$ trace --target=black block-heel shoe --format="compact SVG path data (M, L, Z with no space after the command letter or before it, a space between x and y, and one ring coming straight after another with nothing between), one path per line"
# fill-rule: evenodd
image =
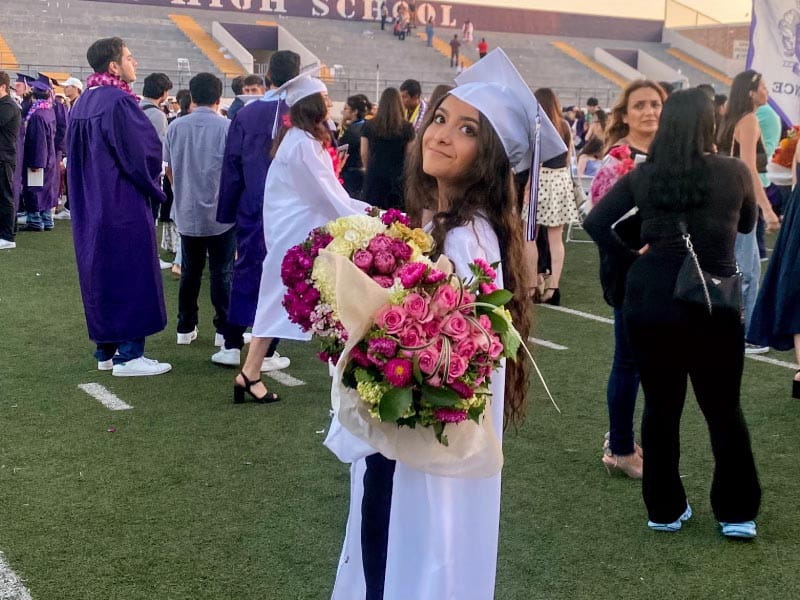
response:
M560 288L546 288L544 294L546 295L548 291L553 291L552 295L548 298L546 300L542 300L542 303L551 305L556 306L560 306Z
M236 381L234 385L234 403L243 403L246 401L245 394L246 393L251 397L253 402L258 403L271 403L279 401L280 399L277 393L267 391L264 395L260 397L255 395L251 389L253 386L261 382L260 378L252 381L248 379L246 375L241 370L239 374L245 382L245 385L241 385Z
M792 393L792 397L795 399L800 399L800 382L796 379L793 380ZM798 370L796 374L800 374L800 370Z

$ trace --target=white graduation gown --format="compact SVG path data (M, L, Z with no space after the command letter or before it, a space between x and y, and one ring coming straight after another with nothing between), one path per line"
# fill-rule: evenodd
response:
M397 462L394 474L388 540L384 600L491 600L494 596L499 524L501 481L500 474L484 479L458 479L428 475ZM334 418L326 444L342 461L351 462L351 493L350 510L342 553L339 562L332 600L358 600L364 598L366 591L361 552L361 507L366 456L375 452L364 442L348 433ZM467 265L476 258L485 258L490 264L501 260L497 237L487 221L478 217L473 223L450 231L445 241L444 253L452 260L459 276L469 278L471 274ZM505 375L504 365L493 374L491 386L492 400L490 405L498 438L502 440ZM497 285L503 287L502 274L499 268Z
M258 337L310 340L311 335L302 331L296 324L290 322L282 303L286 290L280 277L282 259L291 247L303 242L311 230L339 217L364 213L368 205L349 196L335 176L330 156L317 140L301 129L293 128L287 132L272 162L266 178L263 209L263 224L267 254L263 264L257 309L252 332Z

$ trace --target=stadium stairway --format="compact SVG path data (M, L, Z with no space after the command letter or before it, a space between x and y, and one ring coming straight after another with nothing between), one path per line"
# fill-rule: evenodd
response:
M203 29L197 21L192 17L188 15L178 14L170 14L169 17L175 24L205 55L216 67L219 71L223 73L228 77L234 77L247 74L244 68L236 61L227 57L220 51L218 43L207 33Z
M2 35L0 35L0 69L11 71L16 71L19 66L16 56Z

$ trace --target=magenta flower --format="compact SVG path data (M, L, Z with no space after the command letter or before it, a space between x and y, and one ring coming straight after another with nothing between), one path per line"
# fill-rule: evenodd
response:
M421 281L427 269L427 266L421 263L408 263L399 269L397 274L399 277L404 288L407 289L414 287Z
M486 260L482 258L477 258L473 261L476 266L478 266L489 279L495 280L497 276L496 272Z
M482 283L479 287L481 294L487 295L490 294L498 289L497 285L493 283Z
M397 353L397 344L394 340L387 338L374 338L369 340L368 345L368 352L371 353L379 354L387 358L392 357Z
M367 354L363 350L360 344L355 346L354 346L350 352L350 359L358 365L362 367L368 367L372 364Z
M405 387L410 383L413 374L412 363L408 360L400 358L395 358L390 360L384 365L383 370L387 380L393 387Z
M410 221L409 217L397 209L392 208L388 210L381 216L381 220L384 225L389 226L395 222L398 222L406 226L410 226Z
M467 384L460 380L455 380L450 383L450 388L458 394L460 398L465 399L470 399L474 394L473 388Z
M394 284L394 280L392 277L385 275L375 275L371 278L375 281L383 288L390 288Z
M384 234L378 234L369 241L368 250L374 255L381 251L386 252L390 252L394 239Z
M392 245L391 251L395 257L398 261L406 261L410 259L413 253L411 246L401 240L395 240Z
M468 415L466 411L462 409L446 408L442 407L434 410L434 415L437 420L444 423L460 423L467 419Z
M395 258L390 251L380 250L374 254L373 265L379 274L388 275L392 274L396 268L397 262Z
M425 284L435 284L440 282L446 278L446 274L444 272L437 269L430 269L426 275L424 281Z
M363 271L368 273L370 269L373 265L373 255L367 250L360 249L355 252L353 257L353 261L356 266Z

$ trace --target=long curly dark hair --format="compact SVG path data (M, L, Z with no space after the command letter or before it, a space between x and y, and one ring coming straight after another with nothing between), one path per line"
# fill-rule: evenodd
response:
M491 225L499 241L504 285L514 295L507 307L523 340L527 340L531 327L531 305L527 292L528 266L525 260L523 227L518 208L514 177L502 143L488 120L481 113L479 117L478 154L472 168L468 169L460 183L459 199L447 209L434 215L432 235L435 242L435 254L443 252L445 239L449 231L472 222L477 216L483 216ZM436 179L424 173L422 162L422 140L435 112L446 95L429 112L406 160L406 184L405 189L406 205L415 225L419 227L423 208L436 211L438 204L438 187ZM527 357L521 347L516 360L507 362L504 412L506 425L518 425L524 419L529 373Z
M683 212L688 208L702 204L711 194L711 183L705 154L714 151L715 116L713 103L704 91L694 88L673 93L667 100L663 108L658 131L651 145L646 165L642 168L647 170L651 196L655 198L659 207L669 212Z

